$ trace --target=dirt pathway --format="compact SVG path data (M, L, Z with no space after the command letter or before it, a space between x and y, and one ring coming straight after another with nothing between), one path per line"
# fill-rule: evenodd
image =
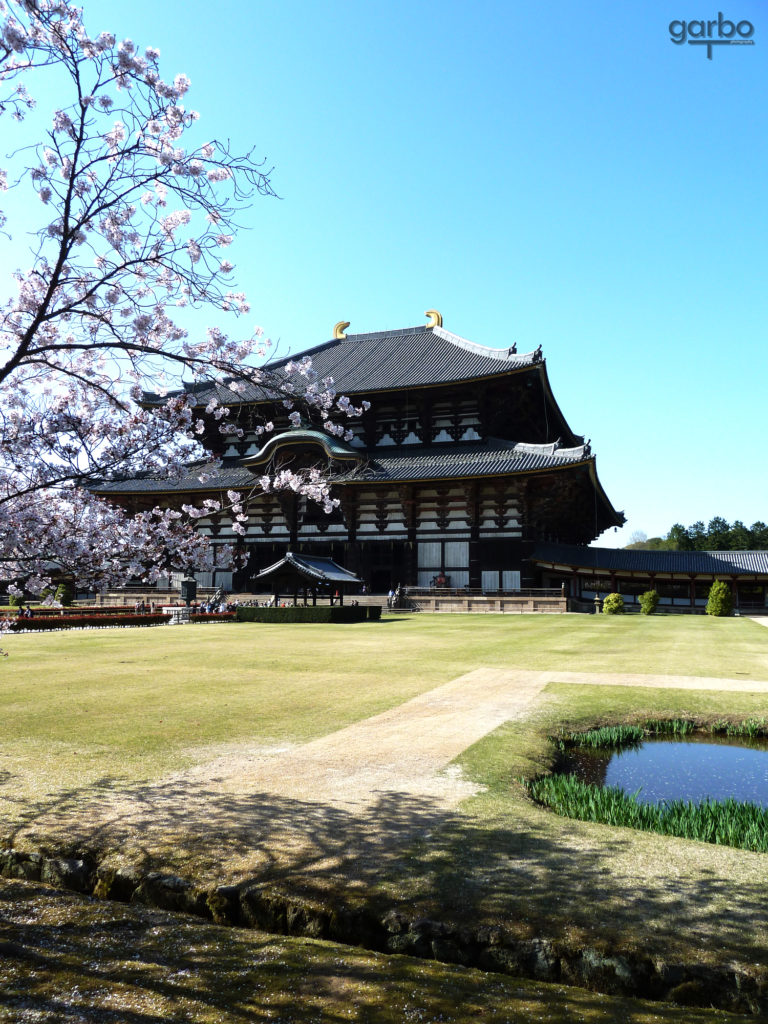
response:
M532 713L549 682L689 689L705 689L768 693L768 681L665 675L575 673L564 671L539 672L490 668L479 668L387 711L299 746L256 752L238 751L208 760L173 779L190 783L197 779L221 792L261 791L293 799L323 803L348 810L361 809L377 800L382 793L399 793L436 800L444 809L453 808L477 790L451 762L473 744L505 722Z
M462 778L460 770L448 766L462 751L506 721L522 716L538 699L549 674L480 668L382 713L302 745L261 752L245 760L242 753L221 756L180 775L178 779L204 778L225 792L262 790L279 796L329 804L346 809L363 807L383 793L399 792L438 800L443 806L455 806L478 788Z
M262 747L250 743L192 751L196 762L191 768L148 784L126 787L109 783L59 795L29 807L15 831L14 844L26 840L33 849L57 833L88 848L103 847L139 857L151 851L165 864L194 854L212 877L304 872L314 878L340 876L362 886L387 864L406 857L414 839L434 835L456 811L461 802L480 790L453 762L465 750L505 722L535 715L545 700L548 683L723 690L768 693L768 681L674 676L625 675L479 668L392 709L305 744Z

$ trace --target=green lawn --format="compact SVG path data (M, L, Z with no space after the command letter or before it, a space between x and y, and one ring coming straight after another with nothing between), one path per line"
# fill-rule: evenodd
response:
M0 663L0 782L0 813L14 817L7 800L35 798L89 785L99 779L149 781L203 759L213 749L227 744L301 742L377 713L477 667L494 666L590 672L644 672L768 679L768 630L747 620L699 617L571 616L412 616L347 626L238 624L79 631L6 637L9 656ZM586 692L579 703L583 716L593 714ZM665 698L654 691L648 706L658 710Z
M150 772L167 766L167 758L181 749L241 738L306 740L378 712L481 665L600 673L633 672L768 679L768 631L751 621L697 617L599 617L573 616L416 616L348 626L232 624L11 635L4 641L11 656L0 665L0 705L4 743L27 742L95 749L107 766L113 752Z
M711 961L768 962L768 916L764 912L764 856L559 818L532 805L515 779L548 765L548 732L660 715L759 716L768 712L768 694L610 685L611 674L642 673L768 680L768 629L747 620L698 617L395 616L354 626L233 624L12 636L6 642L11 655L0 666L0 808L7 831L57 794L77 793L70 809L102 780L153 781L228 745L304 741L378 712L482 665L595 674L595 686L553 681L527 720L509 723L467 750L459 760L464 772L486 788L454 814L435 814L381 797L378 825L383 830L403 829L405 845L364 874L355 843L370 851L369 837L344 813L317 808L312 827L323 854L271 877L271 882L320 898L372 899L455 921L501 923L522 936L545 934L576 944L587 942ZM272 808L232 802L228 812L234 822L248 812L268 830ZM174 870L185 870L182 820L170 840ZM226 876L226 857L211 847L206 867ZM334 851L344 870L326 867ZM593 1006L584 1019L603 1020Z

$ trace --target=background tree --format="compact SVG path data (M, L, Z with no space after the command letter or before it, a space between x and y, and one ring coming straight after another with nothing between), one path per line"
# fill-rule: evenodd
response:
M643 540L638 539L627 545L627 549L637 549L656 550L660 549L683 550L768 550L768 526L761 521L754 522L748 529L742 521L736 519L731 526L723 517L714 517L706 527L702 521L697 521L687 528L679 523L674 524L664 538L654 537L649 539L642 534Z
M14 189L14 210L25 192L36 196L40 222L22 226L34 239L31 264L15 273L16 293L0 308L0 558L5 578L23 578L32 592L45 586L46 566L51 560L87 585L107 586L137 575L151 580L168 567L201 568L207 565L206 542L195 533L189 516L158 509L132 518L104 504L85 489L93 480L140 471L174 474L194 454L205 426L187 386L202 380L224 382L234 394L249 384L267 388L290 408L300 403L332 433L344 434L343 417L359 412L335 394L332 381L316 382L308 361L279 374L253 365L266 351L259 328L232 336L216 324L191 339L175 311L190 307L241 319L250 313L247 298L232 285L233 266L226 257L240 216L255 196L273 194L268 174L248 154L234 154L227 143L197 137L197 114L184 105L190 82L183 74L168 82L159 75L159 51L108 34L88 35L79 10L57 0L0 0L0 108L7 141L14 126L19 147L0 179L0 189ZM327 480L318 472L282 472L279 480L263 480L267 487L288 487L332 508ZM29 91L34 81L58 99L43 137L29 136L34 101ZM228 510L237 533L243 533L244 501L232 492L206 507ZM228 410L211 401L204 416L218 419L221 433L238 434ZM145 387L172 396L160 407L145 410L136 404Z
M710 550L728 550L730 547L730 525L723 517L715 516L709 523L707 527L707 545Z
M703 521L695 521L688 530L693 546L694 550L706 550L708 546L706 530Z
M729 529L728 538L729 550L749 550L753 548L753 544L754 538L752 532L745 526L743 522L736 520Z
M694 545L691 537L687 529L679 523L675 523L671 528L666 538L667 546L674 549L685 550L692 550Z

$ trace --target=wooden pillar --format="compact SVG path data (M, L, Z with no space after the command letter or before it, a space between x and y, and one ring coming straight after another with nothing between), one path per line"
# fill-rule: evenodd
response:
M392 581L406 585L414 585L417 580L418 565L417 550L418 506L417 494L413 485L404 485L398 489L405 524L407 531L407 540L405 565L407 576L405 580Z
M289 550L295 550L298 542L298 496L292 493L283 491L278 496L278 501L288 529L289 535Z
M465 520L470 529L469 552L469 587L473 589L480 589L482 578L482 567L480 559L480 550L479 529L480 525L479 504L479 489L476 481L469 481L464 488L465 510Z
M348 541L354 543L357 538L357 531L359 523L359 503L357 493L350 489L347 489L340 492L341 511L347 530Z

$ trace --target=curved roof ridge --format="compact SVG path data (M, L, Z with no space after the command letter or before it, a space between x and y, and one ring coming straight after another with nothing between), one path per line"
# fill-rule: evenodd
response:
M272 435L266 440L257 453L240 460L240 465L246 466L257 465L265 461L280 445L289 444L313 443L320 445L325 451L328 457L342 459L353 459L358 462L363 460L365 456L357 449L352 448L347 442L329 433L311 428L300 427L288 429Z
M528 454L538 454L554 456L567 459L582 459L591 455L591 446L586 443L568 448L562 446L561 442L558 440L550 443L517 442L514 447L516 451Z
M517 352L516 343L506 348L494 348L476 343L462 337L439 326L428 328L435 335L457 346L493 359L507 360ZM524 354L517 358L525 358ZM525 355L534 355L530 353Z

